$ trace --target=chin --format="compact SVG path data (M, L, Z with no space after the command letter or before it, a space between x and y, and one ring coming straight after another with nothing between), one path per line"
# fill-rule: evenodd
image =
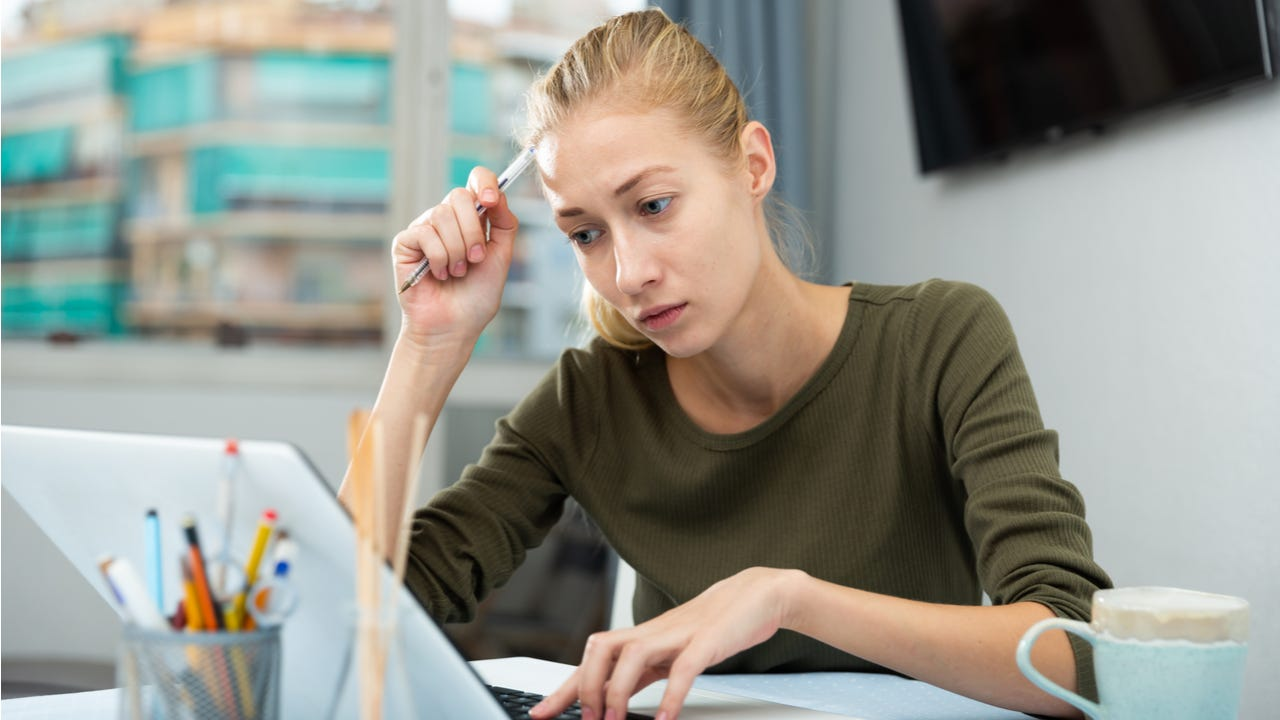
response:
M669 336L652 337L647 335L649 339L669 356L676 358L688 358L699 354L708 349L709 343L704 342L699 338L694 338L677 333Z
M685 352L681 352L681 348L673 347L670 343L654 342L667 356L677 358L684 358L689 357L694 353Z

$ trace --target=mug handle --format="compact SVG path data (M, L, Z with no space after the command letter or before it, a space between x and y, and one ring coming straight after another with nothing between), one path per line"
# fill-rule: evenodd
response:
M1017 664L1022 673L1034 684L1047 693L1076 707L1095 720L1102 720L1103 714L1101 706L1061 687L1049 679L1032 665L1030 654L1032 647L1042 633L1057 628L1076 635L1094 645L1097 637L1092 629L1087 623L1061 618L1050 618L1038 622L1029 628L1020 640L1016 653Z

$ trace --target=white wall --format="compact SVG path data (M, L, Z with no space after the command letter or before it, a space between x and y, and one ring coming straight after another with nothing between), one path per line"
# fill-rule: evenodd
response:
M837 182L836 278L901 284L935 276L972 281L992 290L1011 316L1048 425L1060 431L1062 469L1085 495L1097 556L1118 585L1163 584L1241 595L1253 603L1252 636L1243 718L1274 717L1280 698L1280 524L1280 487L1275 469L1280 445L1280 88L1275 83L1201 106L1177 109L1119 127L1104 136L1014 155L1007 164L935 177L918 176L895 2L844 3L837 77L837 163L849 169Z

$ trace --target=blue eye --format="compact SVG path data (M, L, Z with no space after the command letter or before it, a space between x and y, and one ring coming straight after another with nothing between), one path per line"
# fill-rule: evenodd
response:
M662 197L644 201L640 206L641 213L645 215L656 215L665 211L672 201L672 197Z
M593 229L591 230L580 230L568 234L569 240L580 247L587 247L594 243L598 238L601 232L600 230Z

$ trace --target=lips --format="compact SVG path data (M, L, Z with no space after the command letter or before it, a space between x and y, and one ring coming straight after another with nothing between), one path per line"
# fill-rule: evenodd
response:
M680 303L657 306L646 309L642 314L640 320L641 324L650 331L658 331L670 326L677 321L687 307L687 303Z

